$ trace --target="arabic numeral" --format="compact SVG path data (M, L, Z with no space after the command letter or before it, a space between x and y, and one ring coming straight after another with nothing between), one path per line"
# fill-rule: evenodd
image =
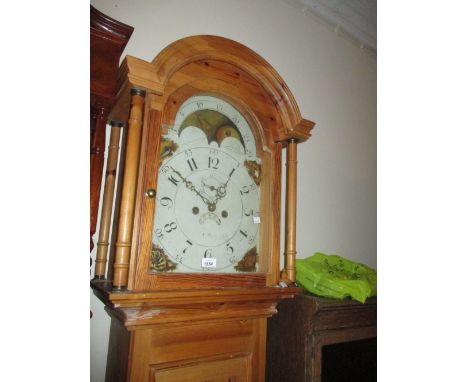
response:
M169 223L164 225L164 230L168 233L169 233L177 229L177 224L174 222Z
M159 200L161 205L165 207L171 208L173 204L173 202L171 198L167 197L164 197Z
M189 249L193 244L191 241L187 240L186 239L186 243L188 243L188 246L186 247L185 248L182 252L184 254L186 253L187 249Z
M219 158L213 157L210 156L208 162L208 168L212 168L217 170L218 168L219 162Z
M179 182L180 182L180 179L177 179L172 175L171 174L168 178L169 181L177 187Z
M242 189L241 187L240 192L241 196L245 195L243 194L248 194L250 190L248 186L242 186Z
M247 216L253 216L253 210L252 208L249 212L248 209L246 212L244 209L244 215Z
M191 171L196 171L194 170L198 169L196 162L194 158L191 158L187 160L187 163Z
M242 186L240 190L241 196L245 195L243 194L247 194L251 191L255 191L256 189L256 185L254 184L253 184L246 186Z
M155 230L156 237L159 239L161 239L165 236L164 235L161 229L159 229L159 228Z

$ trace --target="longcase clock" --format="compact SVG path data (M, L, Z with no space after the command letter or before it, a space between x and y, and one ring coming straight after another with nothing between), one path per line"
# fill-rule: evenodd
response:
M297 144L307 140L315 123L302 118L292 95L283 80L269 64L253 51L234 41L214 36L193 36L172 43L149 62L128 56L121 65L118 100L109 117L112 124L125 124L128 131L121 162L123 174L115 202L114 234L109 248L105 237L96 262L99 266L92 284L95 293L104 303L112 319L106 381L263 381L265 374L266 319L275 314L277 302L296 295L295 278L296 155ZM287 152L285 268L280 272L281 172L282 151L285 147ZM108 201L102 209L110 209L113 205ZM107 276L104 270L108 261Z

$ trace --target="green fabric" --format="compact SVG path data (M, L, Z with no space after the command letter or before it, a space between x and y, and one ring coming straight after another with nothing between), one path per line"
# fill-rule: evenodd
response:
M320 253L317 253L305 259L296 259L296 281L308 291L319 296L333 298L342 299L349 297L362 303L369 297L377 296L377 274L375 270L365 265L351 261L337 255L328 255Z

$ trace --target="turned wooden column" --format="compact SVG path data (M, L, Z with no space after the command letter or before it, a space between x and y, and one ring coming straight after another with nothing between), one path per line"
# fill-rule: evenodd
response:
M94 247L92 237L96 231L96 226L100 193L101 189L102 171L104 163L104 159L106 123L106 119L108 112L104 107L91 107L91 127L90 162L90 243L90 251L92 251Z
M295 272L296 248L296 222L297 188L297 139L290 139L287 144L286 177L286 224L285 247L285 267L282 276L294 284L295 281Z
M108 150L107 167L105 177L105 182L101 212L99 237L97 244L97 252L95 262L95 279L101 279L105 278L106 266L109 244L109 235L114 197L115 192L116 172L118 161L119 151L119 147L122 123L113 121L111 121L111 132Z
M128 283L128 275L133 223L136 187L136 181L138 170L138 165L142 124L143 116L145 91L138 89L131 89L131 106L130 115L128 123L128 129L127 144L125 160L125 169L122 188L119 225L117 238L114 264L113 285L115 289L125 289Z

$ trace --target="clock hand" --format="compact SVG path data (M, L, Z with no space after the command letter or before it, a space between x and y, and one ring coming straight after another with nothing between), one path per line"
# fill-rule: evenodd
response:
M179 171L170 166L173 171L174 172L179 176L189 190L194 192L202 199L205 204L207 204L209 212L210 211L214 211L216 207L216 203L212 202L198 191L191 181L189 181L184 177L182 175Z
M230 173L227 180L223 185L219 186L216 190L216 198L214 203L216 204L219 200L226 196L227 192L226 191L227 184L228 184L236 168L233 168Z

